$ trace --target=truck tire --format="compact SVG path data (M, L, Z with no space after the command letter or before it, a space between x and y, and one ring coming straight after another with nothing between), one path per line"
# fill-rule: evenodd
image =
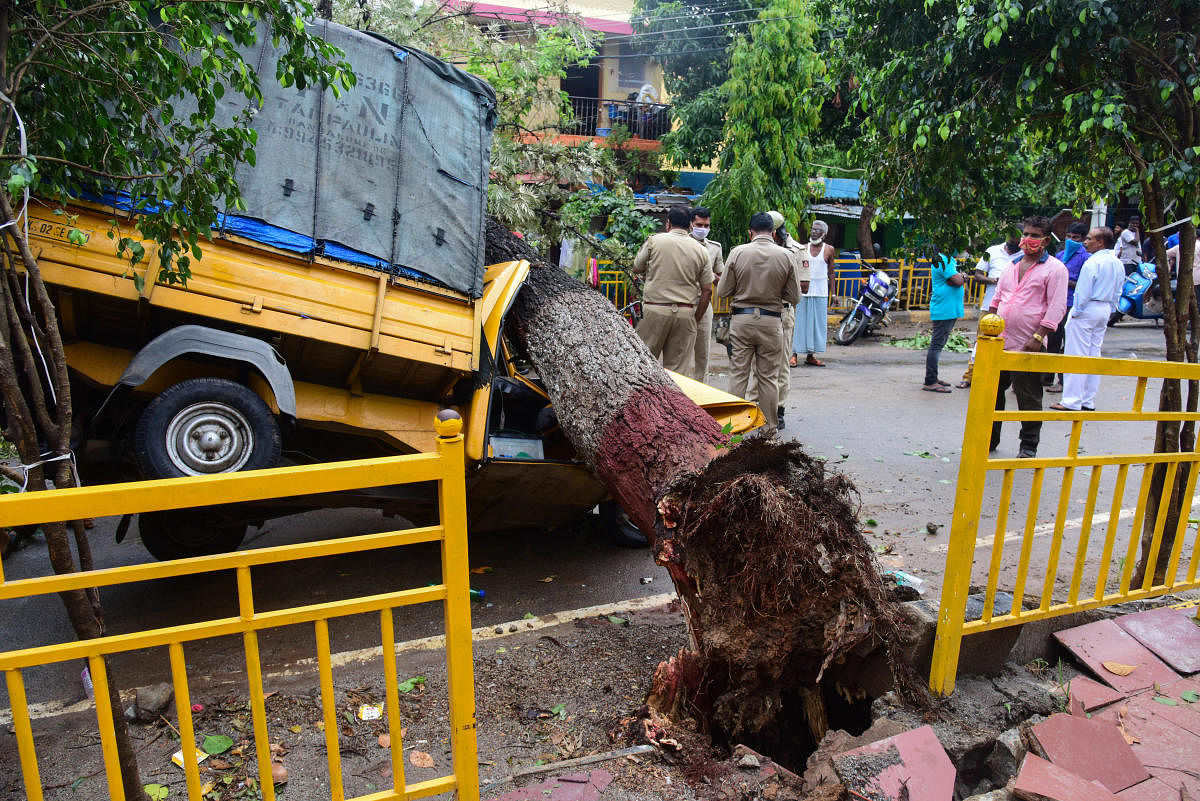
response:
M216 378L194 378L175 384L151 401L139 419L135 434L135 454L139 468L147 478L166 478L268 468L276 465L280 459L281 441L279 427L271 411L258 395L245 386L229 380Z
M610 500L600 503L601 518L612 542L620 547L631 548L645 548L649 546L649 542L647 538L615 501Z
M146 478L166 478L268 468L278 464L282 442L278 425L269 408L257 394L241 384L220 378L196 378L177 383L152 400L140 417L135 433L135 455L139 467ZM245 537L246 524L220 521L220 507L141 513L139 517L139 530L143 544L156 559L163 560L216 554L235 550Z
M150 554L159 561L219 554L235 550L243 541L246 531L246 524L224 524L204 522L206 518L211 519L206 512L218 512L216 508L200 507L192 509L141 513L138 519L138 527L142 543Z

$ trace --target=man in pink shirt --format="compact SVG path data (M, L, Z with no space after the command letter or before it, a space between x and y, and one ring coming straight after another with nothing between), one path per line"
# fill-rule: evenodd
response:
M1046 338L1055 330L1065 314L1068 273L1063 263L1049 254L1046 249L1051 233L1051 224L1049 218L1038 216L1024 220L1020 242L1021 254L1013 259L1013 266L1003 272L988 310L1004 319L1006 325L1003 335L1006 350L1036 352L1044 351ZM1043 397L1040 373L1001 371L995 409L1004 410L1006 389L1012 386L1016 394L1019 409L1023 411L1042 411ZM1040 438L1041 421L1022 421L1020 431L1019 459L1035 457ZM997 450L1001 436L1001 422L994 422L989 450Z

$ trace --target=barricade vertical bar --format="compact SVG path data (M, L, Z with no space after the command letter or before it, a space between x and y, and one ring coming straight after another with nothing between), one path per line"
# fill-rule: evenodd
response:
M1148 377L1137 377L1134 394L1131 406L1131 410L1138 413L1142 413L1148 381Z
M1159 498L1159 506L1146 563L1149 568L1143 578L1142 589L1147 591L1153 583L1155 570L1161 546L1167 514L1169 510L1170 500L1177 475L1178 463L1171 463L1166 470L1164 478L1162 491Z
M1081 587L1095 508L1096 500L1098 494L1102 465L1096 465L1092 469L1087 498L1077 549L1075 565L1071 577L1069 593L1069 603L1073 605L1077 602Z
M106 668L103 657L97 655L89 656L89 669L93 684L94 697L104 763L110 798L114 801L125 801L125 794L120 769L110 697L109 684Z
M1117 533L1120 525L1120 513L1122 509L1123 499L1129 468L1129 464L1121 464L1118 468L1118 473L1111 505L1105 541L1099 565L1099 572L1095 589L1094 600L1099 601L1104 597L1107 587L1108 576Z
M1065 522L1069 511L1069 503L1075 468L1067 467L1064 472L1053 532L1051 545L1039 608L1043 612L1049 609L1057 576L1058 566L1064 535ZM1080 422L1076 421L1074 427L1068 452L1074 457L1078 445Z
M1180 558L1194 501L1194 493L1197 480L1197 473L1200 466L1197 462L1193 461L1187 464L1188 476L1186 481L1177 523L1171 555L1165 577L1167 581L1167 586L1173 586L1176 582Z
M396 660L394 626L392 609L381 609L381 643L384 667L386 704L390 741L390 753L393 777L393 789L399 793L403 793L406 784L403 753L402 727L400 717L398 697L398 680Z
M274 801L275 794L272 776L269 734L266 722L265 703L259 646L256 631L246 631L243 636L252 721L255 737L255 752L263 801ZM239 613L242 619L248 621L255 618L251 570L249 566L238 566L236 573L239 599Z
M449 682L451 741L459 801L478 801L479 793L472 651L463 438L460 420L438 421L438 452L442 458L444 474L439 483L439 512L445 536L442 546L442 570L446 593L444 604L447 667Z
M36 752L28 710L26 694L22 675L19 669L6 671L6 681L23 780L28 801L44 801Z
M1200 528L1198 528L1196 537L1193 540L1192 554L1190 559L1187 580L1189 583L1196 580L1197 572L1200 567ZM1198 618L1200 618L1200 612L1198 612Z
M340 759L338 723L336 711L336 700L332 677L331 656L327 620L316 620L315 626L317 651L328 767L332 801L344 801L344 788Z
M1141 540L1141 532L1144 528L1144 520L1154 466L1148 463L1143 470L1143 476L1130 533L1130 538L1121 574L1119 589L1119 594L1124 596L1128 593L1134 567L1137 550Z
M1007 532L1007 525L1014 475L1015 471L1010 469L1004 471L996 527L992 545L992 550L983 613L981 619L985 621L991 621L994 609L994 604L1002 558L1004 543Z
M988 447L1004 341L997 336L1003 331L1003 322L995 316L981 320L972 388L969 397L949 548L947 554L945 576L930 674L930 687L934 693L945 696L954 690L978 526L978 515L985 483Z
M1020 617L1023 611L1023 603L1036 527L1037 515L1044 478L1045 468L1035 468L1030 493L1017 573L1013 592L1012 615L1015 619Z
M169 645L168 650L173 683L176 709L180 736L183 766L189 801L201 801L201 789L195 743L195 737L185 659L182 644L177 642Z

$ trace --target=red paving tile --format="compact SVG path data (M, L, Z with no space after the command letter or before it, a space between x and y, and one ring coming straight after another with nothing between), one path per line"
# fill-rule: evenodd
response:
M1192 680L1182 680L1172 684L1159 686L1158 694L1165 698L1175 701L1175 706L1167 705L1154 700L1156 693L1148 692L1130 698L1127 703L1128 708L1143 717L1152 717L1156 716L1169 721L1195 736L1200 738L1200 703L1187 703L1181 696L1187 690L1197 691L1196 682Z
M1098 781L1114 794L1151 777L1115 725L1105 720L1081 718L1059 713L1034 726L1033 733L1039 744L1054 765L1069 771L1084 779Z
M1180 801L1180 794L1178 786L1173 786L1165 781L1153 777L1147 780L1116 794L1116 797L1122 801Z
M893 800L906 797L912 801L952 801L956 771L930 726L924 726L838 755L834 761L835 770L849 790L871 798ZM903 787L907 787L908 796L901 796Z
M1161 714L1158 703L1130 705L1125 717L1125 730L1141 741L1130 746L1138 758L1155 776L1155 768L1195 770L1200 763L1200 738L1173 723Z
M1019 798L1047 799L1051 801L1120 801L1119 797L1113 794L1097 783L1088 781L1063 768L1050 763L1032 754L1027 754L1012 789Z
M515 790L498 797L493 801L594 801L600 797L604 789L612 782L613 776L606 770L594 770L589 773L566 774L546 781L537 785L532 785Z
M1200 671L1200 629L1185 612L1168 607L1164 607L1119 617L1114 622L1179 673L1190 674Z
M1090 711L1122 699L1125 695L1120 692L1084 676L1077 676L1069 681L1068 685L1070 697L1077 700L1082 704L1085 711Z
M1054 633L1055 638L1108 685L1127 695L1142 689L1151 688L1155 683L1166 684L1178 680L1180 676L1111 620L1101 620L1093 623ZM1106 670L1101 664L1106 660L1136 667L1128 676L1120 676Z

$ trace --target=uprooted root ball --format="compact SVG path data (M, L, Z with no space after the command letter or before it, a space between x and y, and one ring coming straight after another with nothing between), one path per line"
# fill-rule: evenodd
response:
M718 456L702 471L679 479L658 504L666 531L656 550L659 561L679 563L696 584L691 616L697 649L659 667L657 704L709 718L713 732L735 742L770 744L775 730L802 723L818 741L824 725L824 686L836 685L839 667L853 651L858 655L882 648L899 690L909 696L920 695L913 676L897 655L902 639L891 602L874 557L857 524L858 495L851 481L805 453L798 443L751 439ZM691 696L683 707L673 695L681 689Z

